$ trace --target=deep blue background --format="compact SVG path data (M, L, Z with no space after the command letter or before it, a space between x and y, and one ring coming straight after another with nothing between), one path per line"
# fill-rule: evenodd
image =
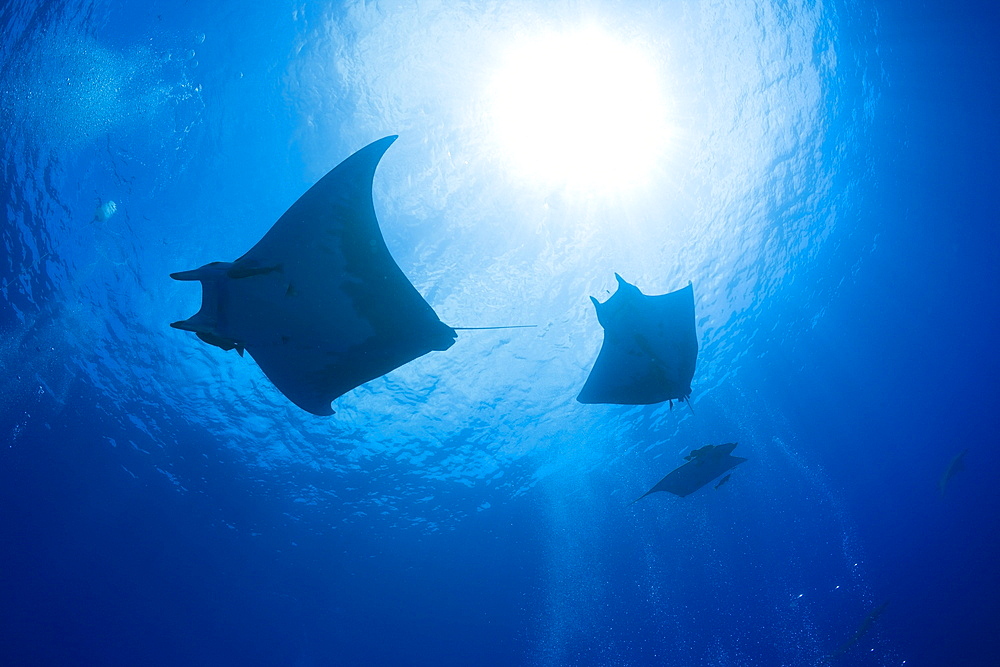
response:
M147 449L126 421L102 412L99 390L74 379L60 404L14 390L2 397L0 467L0 659L7 664L313 665L738 664L703 657L691 663L649 604L642 574L651 549L684 550L684 543L662 544L648 506L639 526L624 523L588 546L603 580L591 609L567 620L593 641L566 630L567 646L549 647L535 621L548 601L542 580L558 571L560 545L591 538L584 513L554 534L538 489L479 513L474 489L464 499L470 516L443 532L375 530L360 522L325 531L323 515L303 520L292 496L204 432L172 419L171 450ZM993 665L999 652L1000 588L995 561L1000 545L996 400L1000 197L998 172L1000 87L1000 9L986 4L880 2L878 39L888 79L875 116L872 187L861 194L867 213L853 224L878 231L876 247L859 262L864 232L842 234L818 275L787 288L785 308L816 307L816 290L847 277L825 300L825 313L812 330L763 342L742 369L743 385L780 417L824 474L850 521L872 593L868 602L827 600L815 619L820 645L835 647L883 599L891 605L842 664ZM739 556L765 552L773 540L825 540L825 526L803 523L795 535L760 534L724 514L719 545L728 556L727 580L711 593L691 589L686 609L663 610L693 623L729 608L736 628L742 608L771 593ZM799 664L762 632L731 637L759 665ZM5 360L38 357L51 340L43 307L40 316ZM267 122L292 124L277 81L261 80L247 92L275 114ZM249 59L287 52L287 36L275 31L273 45L241 45L234 30L231 43L215 52ZM805 592L830 592L825 559L800 564ZM940 498L935 484L952 456L968 446L967 467ZM283 472L287 487L327 483L321 472L293 466ZM269 22L266 10L237 17L254 34ZM131 473L168 465L184 492L166 476ZM290 165L257 164L247 155L248 168L270 173ZM6 329L20 326L11 307L0 310ZM0 369L7 377L38 370L27 364ZM596 470L596 487L609 490L617 480ZM614 636L618 652L601 652L603 635ZM18 189L13 171L7 170L4 193ZM707 629L689 641L721 636ZM814 500L805 491L790 506ZM206 114L220 98L205 97ZM763 313L780 325L782 312Z

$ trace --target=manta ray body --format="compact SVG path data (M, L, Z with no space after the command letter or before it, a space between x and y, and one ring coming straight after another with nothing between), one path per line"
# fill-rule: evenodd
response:
M343 161L303 194L250 250L233 262L213 262L197 269L171 274L175 280L202 282L202 306L195 315L170 326L195 333L202 341L225 350L247 351L278 390L299 407L318 416L332 415L331 401L349 391L431 351L447 350L456 340L456 330L444 324L395 263L382 237L372 201L372 183L378 162L396 137L391 135L367 145Z
M675 400L687 401L690 396L698 349L696 330L693 288L689 285L672 293L649 296L615 273L619 289L603 304L592 297L599 322L604 329L604 341L590 374L576 400L585 404L608 404L645 405Z
M687 462L669 473L648 491L634 501L635 502L655 492L666 491L681 497L688 496L748 459L731 455L738 443L727 443L720 445L706 445L693 451L684 457ZM721 480L716 488L725 482Z

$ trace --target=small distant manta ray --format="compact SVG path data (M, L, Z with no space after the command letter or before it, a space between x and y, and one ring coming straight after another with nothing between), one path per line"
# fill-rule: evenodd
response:
M693 289L691 285L671 293L652 296L647 295L615 273L619 288L604 304L591 297L599 322L604 329L604 341L590 374L577 398L581 404L600 404L646 405L669 401L689 402L698 349L695 321Z
M845 654L863 637L868 633L876 620L883 612L889 604L887 600L872 610L861 623L855 633L842 644L832 653L824 656L820 664L826 664Z
M333 415L332 400L429 352L450 349L460 329L490 329L522 327L451 327L444 324L405 276L388 251L375 216L371 186L378 163L397 136L387 136L357 151L320 179L287 210L257 244L234 262L213 262L200 268L171 274L175 280L202 282L202 307L193 317L170 324L175 328L193 332L204 342L227 351L248 352L277 389L298 407L318 416Z
M633 503L655 492L666 491L681 497L685 497L703 487L727 471L749 459L730 455L738 443L727 443L718 446L708 445L694 450L684 458L689 461L669 473L648 491L638 498ZM716 488L726 481L721 480Z
M717 490L720 487L725 484L730 480L731 476L731 474L726 474L725 476L721 478L717 484L713 488Z
M964 458L969 449L965 449L958 454L954 456L945 470L938 484L941 497L945 495L946 488L955 474L964 470Z

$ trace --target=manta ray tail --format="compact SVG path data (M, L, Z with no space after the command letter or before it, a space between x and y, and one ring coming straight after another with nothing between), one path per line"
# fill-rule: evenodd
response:
M539 326L537 325L510 325L506 326L499 326L477 327L452 327L452 329L457 331L462 330L498 330L509 329L532 328Z
M630 502L627 506L628 507L629 507L637 502L642 499L654 492L650 490L634 500Z

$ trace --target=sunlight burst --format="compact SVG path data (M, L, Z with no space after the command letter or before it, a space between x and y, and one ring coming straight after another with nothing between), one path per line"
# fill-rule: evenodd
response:
M664 152L669 137L666 101L662 91L662 78L648 53L638 44L623 42L596 26L569 33L540 35L511 49L495 77L491 89L491 116L496 137L505 155L526 177L549 185L585 189L592 192L621 191L642 182Z

